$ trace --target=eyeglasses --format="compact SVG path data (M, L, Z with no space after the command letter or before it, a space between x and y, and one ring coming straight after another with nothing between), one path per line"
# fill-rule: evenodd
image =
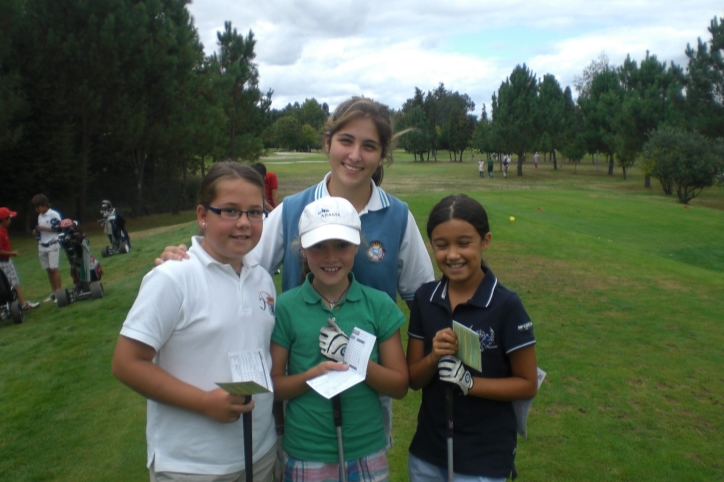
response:
M266 211L253 209L245 211L233 208L219 208L211 206L207 206L207 209L215 213L225 220L238 220L245 212L250 222L260 222L267 217Z

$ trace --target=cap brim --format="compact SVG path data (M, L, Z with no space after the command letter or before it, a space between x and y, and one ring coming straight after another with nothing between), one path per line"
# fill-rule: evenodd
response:
M345 226L332 224L320 226L300 236L300 240L302 248L307 248L321 242L333 239L344 240L356 245L360 245L360 232L356 229Z

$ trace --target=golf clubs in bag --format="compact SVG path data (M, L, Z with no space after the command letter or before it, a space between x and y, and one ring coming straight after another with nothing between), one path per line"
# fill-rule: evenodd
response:
M70 272L74 285L73 289L61 288L54 293L58 307L64 307L74 302L91 298L104 298L104 290L101 282L102 270L100 263L90 254L89 241L79 226L77 222L70 219L64 219L56 226L59 233L58 241L62 250L65 252L70 265Z
M12 288L8 279L4 272L0 269L0 319L12 318L12 319L15 324L19 324L23 322L25 318L25 315L17 298L16 290Z
M101 213L103 217L97 221L103 226L104 233L109 237L111 245L102 248L101 253L102 257L106 257L111 256L117 253L124 254L131 251L130 237L125 229L125 220L117 211L108 200L103 200L101 206Z

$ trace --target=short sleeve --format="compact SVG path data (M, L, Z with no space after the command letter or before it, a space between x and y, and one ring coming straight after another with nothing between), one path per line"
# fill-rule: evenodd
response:
M512 293L505 303L505 322L502 328L503 332L501 339L503 343L503 348L506 355L525 347L535 344L535 338L533 328L533 324L522 303L519 297L516 293Z
M406 321L405 316L396 304L385 292L379 292L378 301L380 308L377 318L380 324L378 334L377 333L378 342L383 342L392 336Z
M271 341L279 345L288 350L290 350L292 344L291 323L291 318L286 300L286 298L283 293L278 300L276 310L276 320L274 329L272 334Z
M183 298L181 291L171 276L160 268L156 268L147 274L144 278L137 297L123 324L120 334L150 346L157 351L166 343L171 336L182 314Z

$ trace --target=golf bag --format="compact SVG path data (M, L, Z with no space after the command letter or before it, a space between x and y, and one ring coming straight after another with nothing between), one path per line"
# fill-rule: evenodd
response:
M61 288L55 292L57 306L62 307L73 302L90 298L104 298L104 290L101 282L102 270L100 263L90 254L89 241L79 226L77 222L70 219L64 219L56 226L59 233L58 241L61 248L65 253L70 265L70 272L74 285L73 289Z
M117 253L124 254L131 251L130 237L125 229L125 220L111 204L109 200L103 200L101 207L101 213L103 217L97 221L103 226L104 232L108 237L111 245L102 248L101 253L102 257L106 257L111 256Z
M25 318L25 315L17 298L16 290L12 288L8 279L4 272L0 269L0 319L12 318L12 319L15 324L19 324L23 322Z

